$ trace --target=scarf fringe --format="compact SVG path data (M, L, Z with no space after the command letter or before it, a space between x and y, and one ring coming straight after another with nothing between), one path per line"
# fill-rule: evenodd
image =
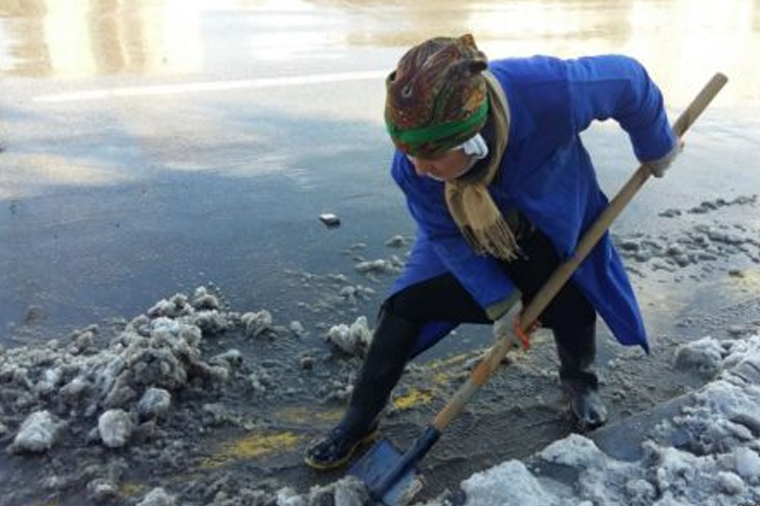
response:
M515 259L519 256L519 248L515 236L506 222L503 218L500 218L487 227L477 231L469 226L465 226L462 230L464 236L470 246L480 255L491 255L497 258L507 261L511 261Z
M477 180L450 181L446 185L446 200L450 212L466 240L476 253L483 255L490 255L508 261L516 259L520 253L515 236L491 197L487 188L498 172L503 154L506 148L509 124L509 108L501 86L493 75L486 71L482 73L485 77L494 120L495 145L485 174Z

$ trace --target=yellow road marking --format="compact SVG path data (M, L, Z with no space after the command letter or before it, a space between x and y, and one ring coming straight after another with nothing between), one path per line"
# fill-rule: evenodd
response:
M427 404L432 400L434 396L432 392L428 390L422 390L413 388L405 395L397 398L393 401L394 405L397 409L409 409L418 405Z
M291 406L282 409L275 413L274 417L281 421L294 422L298 425L304 425L305 420L312 422L323 422L327 424L331 424L340 420L344 411L342 408L323 411L313 409L312 407Z
M266 434L255 432L250 433L240 439L229 441L220 446L219 451L202 460L200 464L200 468L212 468L219 467L238 460L257 459L275 452L286 452L293 449L303 437L292 432L286 431Z

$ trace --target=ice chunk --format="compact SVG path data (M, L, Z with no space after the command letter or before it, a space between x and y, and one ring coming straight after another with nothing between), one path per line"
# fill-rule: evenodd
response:
M346 353L360 357L364 356L368 348L372 338L372 334L368 326L366 316L360 316L349 326L345 324L341 324L331 327L327 333L327 340Z
M371 504L367 489L362 481L352 476L349 476L336 482L323 486L315 486L311 488L308 497L308 502L309 506L323 505L350 506L363 506Z
M718 479L724 492L725 492L731 495L737 495L743 493L745 490L745 484L741 478L734 473L722 471L718 473Z
M598 449L594 442L587 438L577 434L571 434L571 435L546 447L539 455L543 458L548 461L575 467L590 468L603 468L606 464L607 456Z
M22 424L19 431L14 440L12 450L19 452L43 452L49 450L56 442L63 424L57 420L48 411L44 410L35 412L28 416Z
M271 329L273 320L270 312L266 310L264 310L257 312L248 312L242 315L241 320L245 327L245 334L250 337L256 337Z
M674 365L678 369L682 370L693 371L704 377L711 378L715 376L720 368L723 352L723 348L717 340L711 337L706 337L678 347L676 353Z
M171 407L171 393L164 389L151 387L144 393L137 405L138 413L142 419L159 418L165 418L168 414Z
M98 431L103 442L107 447L114 448L119 448L124 446L131 436L134 427L128 413L120 409L111 409L102 414L99 418L98 423Z
M294 490L288 487L285 487L277 492L277 506L307 506L306 500L302 497L297 494Z
M157 303L147 311L148 316L153 317L157 317L161 316L165 317L174 318L187 315L192 314L193 309L188 302L188 299L186 295L177 293L168 300L164 299Z
M206 287L201 286L201 287L196 288L192 299L191 304L196 310L217 310L222 309L218 297L208 292Z
M749 480L754 480L760 477L760 457L757 453L750 449L745 447L735 449L736 467L737 473L742 477Z
M474 475L462 483L462 488L467 494L467 506L559 506L560 504L556 496L546 491L537 479L528 470L523 463L515 460L510 460L486 471Z
M405 244L405 238L401 235L396 235L386 240L385 245L389 247L398 248L403 247Z
M167 493L161 486L152 490L144 497L142 501L137 504L137 506L175 506L176 502L175 498Z

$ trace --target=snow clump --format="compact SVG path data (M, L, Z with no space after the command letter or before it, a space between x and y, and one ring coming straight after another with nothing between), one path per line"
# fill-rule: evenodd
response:
M152 490L144 497L142 501L137 504L137 506L175 506L176 502L175 498L167 493L163 488L159 487Z
M372 333L368 327L367 318L364 316L359 316L352 325L341 324L331 327L327 333L327 340L340 350L350 355L356 356L361 358L365 356L372 339Z
M692 371L707 379L712 379L719 372L721 363L723 358L726 354L726 350L717 339L709 336L680 346L676 349L674 365L677 370Z
M392 255L390 259L380 259L364 261L359 262L355 265L355 269L360 273L365 274L398 274L403 271L404 263L398 256Z
M11 450L20 453L29 452L34 453L47 451L55 444L64 425L46 410L33 412L22 424L19 431L14 439Z
M120 409L111 409L102 414L98 420L98 432L105 446L112 448L119 448L126 445L133 431L133 424L128 413Z

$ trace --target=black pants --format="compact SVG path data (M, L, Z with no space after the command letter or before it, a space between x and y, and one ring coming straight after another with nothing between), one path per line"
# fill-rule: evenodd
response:
M481 307L452 274L444 274L410 286L394 295L385 301L383 309L400 318L421 325L431 321L450 321L464 323L490 323L491 321ZM550 241L539 230L533 230L517 240L524 255L510 262L502 262L503 266L510 278L522 293L523 304L527 305L560 264L560 259ZM568 281L547 307L539 318L543 326L555 330L568 331L589 326L595 322L596 314L592 305L572 281Z
M467 323L492 323L486 313L452 274L445 274L414 285L397 293L384 302L378 326L341 425L349 435L364 435L373 424L402 373L407 360L411 357L422 326L428 322L439 321ZM594 326L596 314L590 303L572 282L568 282L547 307L540 317L543 325L552 329L557 342L561 363L560 376L596 388L596 376L588 370L594 359ZM552 244L540 233L536 231L523 235L518 241L525 257L502 265L522 294L524 303L529 303L560 262Z

